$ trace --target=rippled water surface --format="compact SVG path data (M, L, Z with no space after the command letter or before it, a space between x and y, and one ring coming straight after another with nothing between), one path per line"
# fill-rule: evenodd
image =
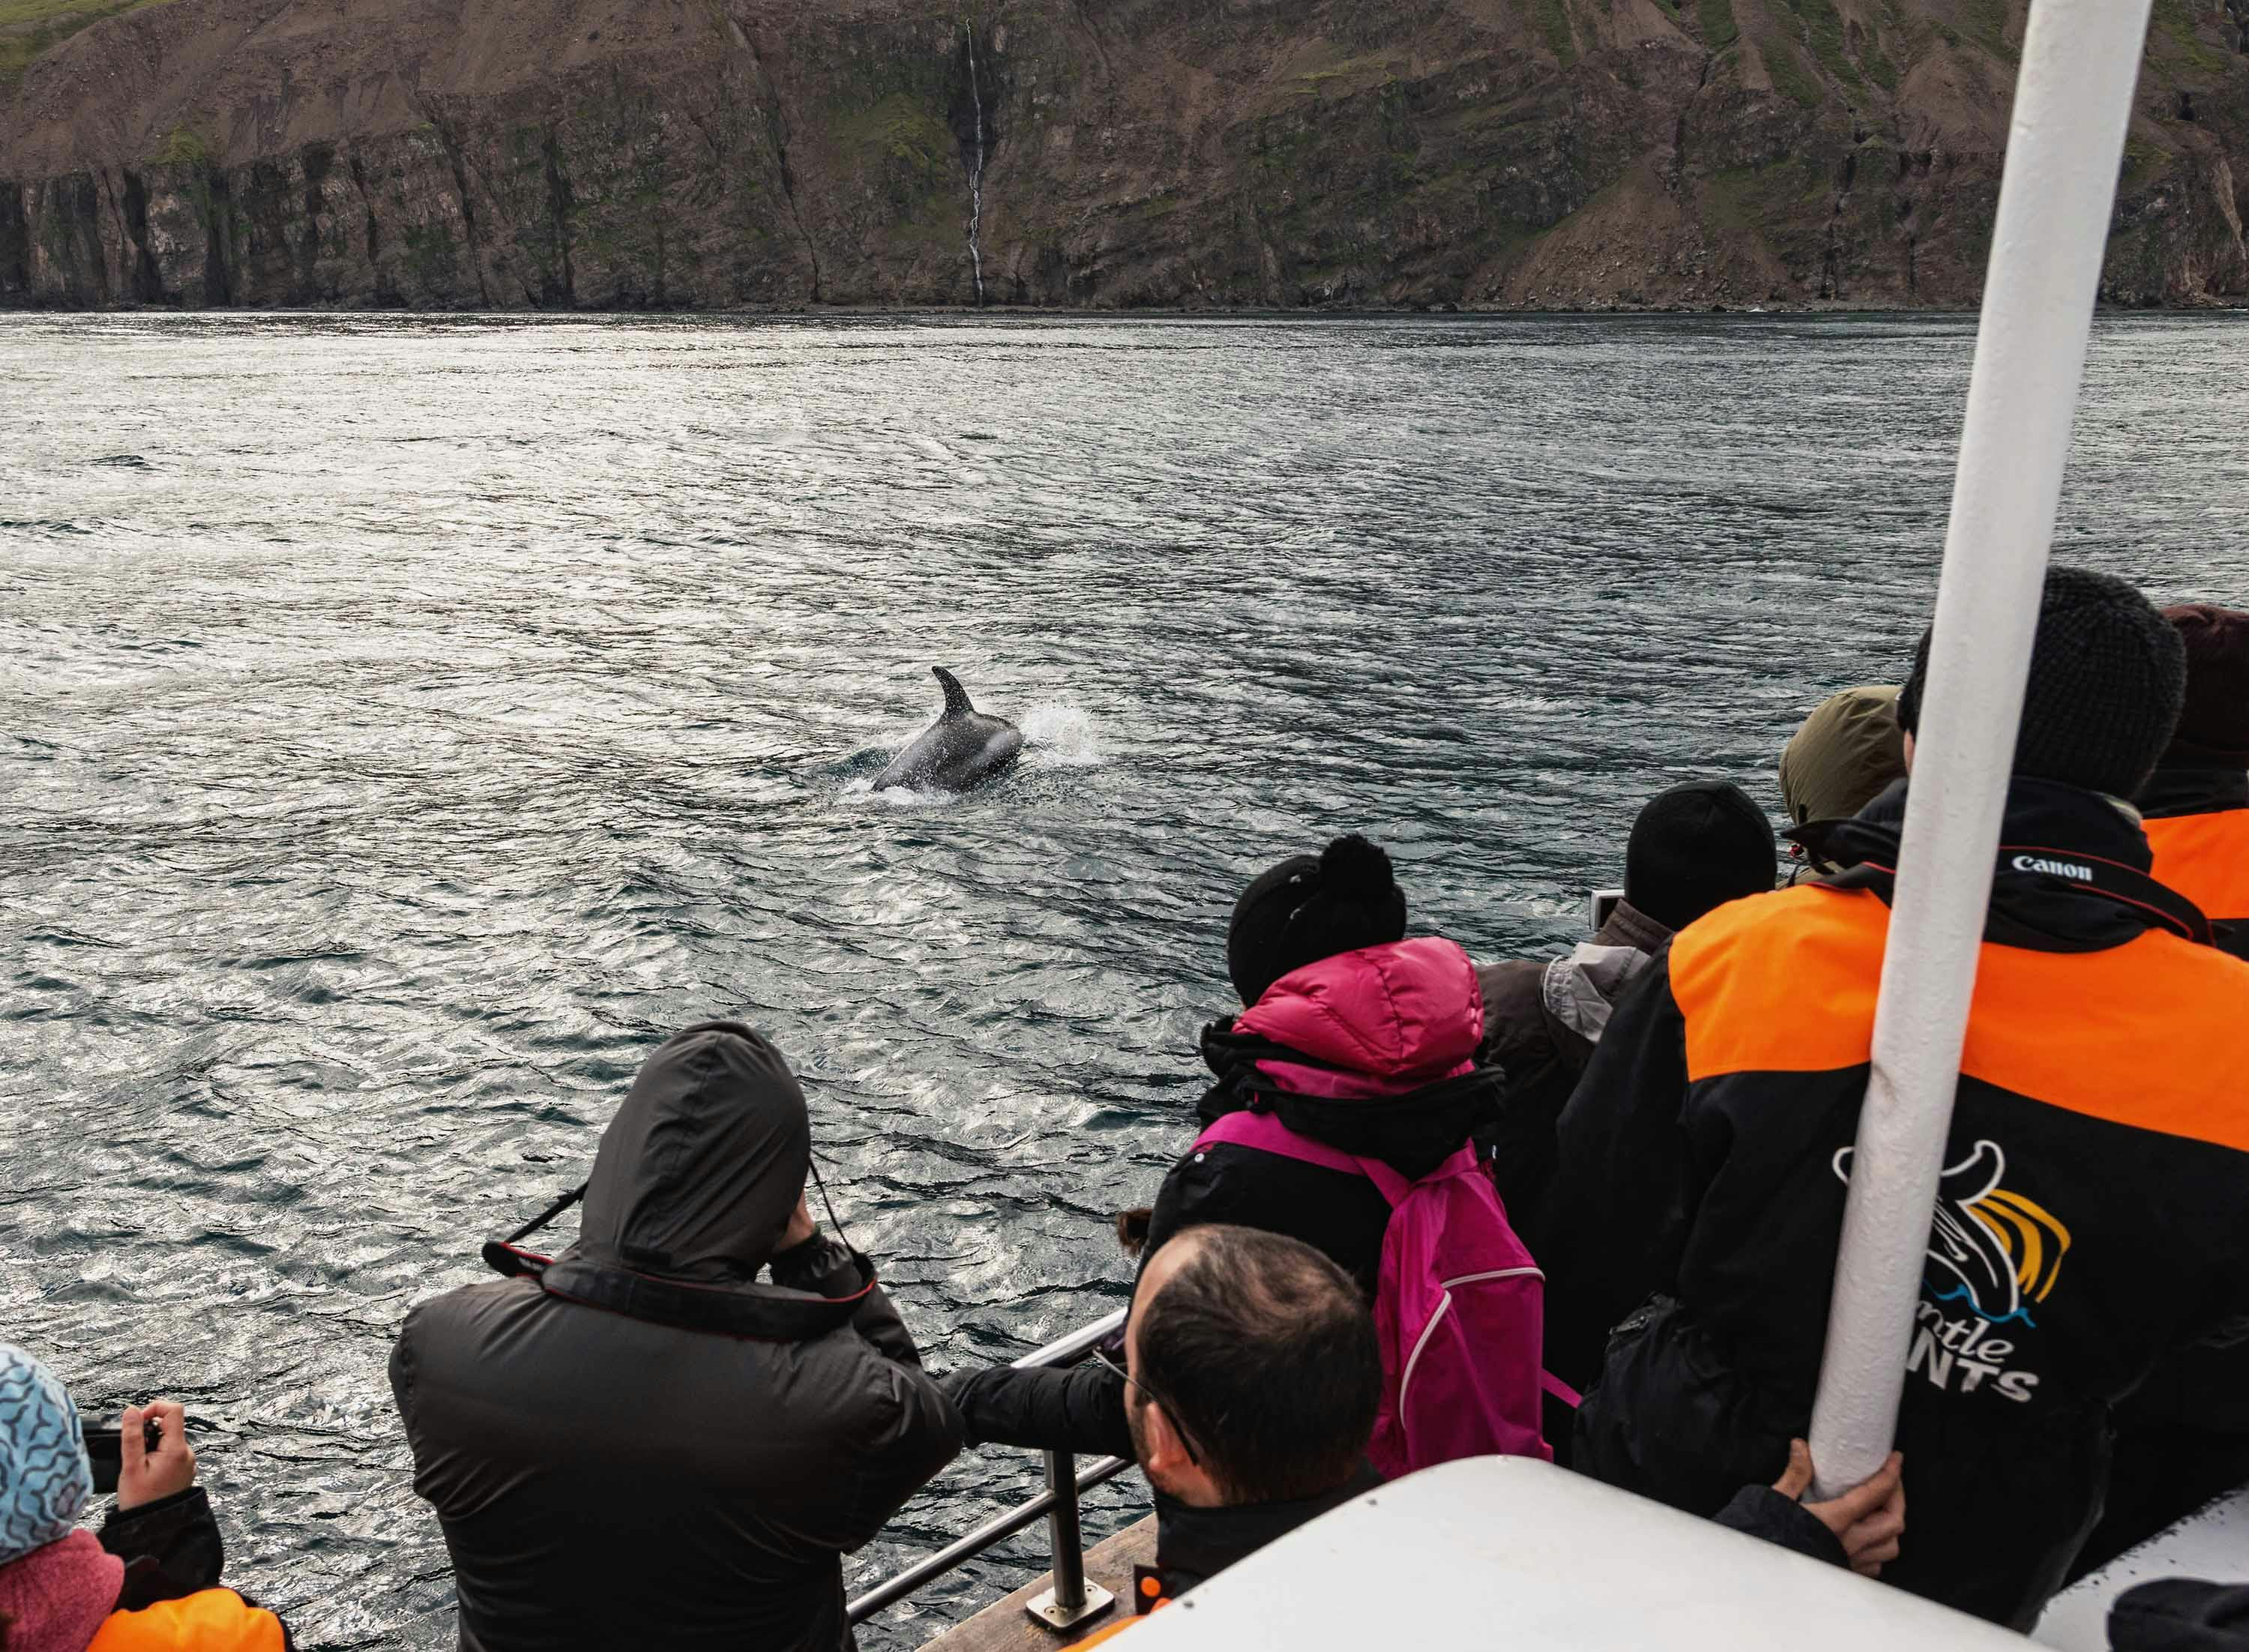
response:
M1225 1007L1223 917L1248 873L1349 827L1393 847L1416 922L1490 956L1565 946L1640 799L1682 777L1730 775L1778 811L1772 760L1800 714L1833 687L1899 676L1932 589L1973 332L1964 321L983 322L120 318L0 322L0 1324L60 1368L89 1411L162 1390L214 1423L201 1442L239 1582L288 1612L306 1644L439 1647L450 1638L450 1581L437 1528L412 1498L383 1361L409 1304L478 1274L475 1246L580 1178L629 1074L668 1030L721 1012L766 1029L804 1072L841 1201L938 1367L1010 1355L1115 1306L1129 1277L1107 1227L1188 1139L1198 1024ZM2104 321L2096 338L2060 534L2065 554L2140 577L2157 597L2249 595L2249 325L2179 319ZM869 792L867 779L939 707L933 662L1029 734L1021 770L976 797L914 804ZM851 1568L863 1582L1029 1487L1028 1459L970 1454ZM886 1618L871 1642L902 1649L1026 1573L1027 1543Z

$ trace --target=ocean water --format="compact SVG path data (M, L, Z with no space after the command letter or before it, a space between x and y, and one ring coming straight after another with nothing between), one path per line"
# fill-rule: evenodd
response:
M803 1072L836 1197L938 1368L1012 1356L1118 1305L1130 1274L1109 1230L1191 1137L1198 1025L1229 1007L1221 949L1228 907L1254 870L1351 828L1390 846L1420 930L1496 957L1565 948L1641 799L1681 778L1731 776L1778 814L1773 760L1799 716L1836 686L1899 678L1931 599L1973 336L1964 319L1119 320L10 317L0 332L0 1326L61 1370L90 1414L161 1392L188 1402L239 1584L286 1612L307 1647L442 1647L452 1635L445 1552L409 1481L383 1362L412 1302L479 1274L476 1248L579 1180L636 1065L671 1029L718 1013L760 1025ZM2097 329L2058 553L2139 578L2156 597L2249 600L2249 325L2238 319L2123 318ZM938 709L937 663L1028 736L1019 771L967 799L874 794L870 778ZM849 1569L856 1587L1033 1489L1035 1459L971 1452ZM1037 1568L1036 1533L886 1615L863 1641L904 1649ZM1097 1532L1136 1512L1129 1479L1096 1498Z

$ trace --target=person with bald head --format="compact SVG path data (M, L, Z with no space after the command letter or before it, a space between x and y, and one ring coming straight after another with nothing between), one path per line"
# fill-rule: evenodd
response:
M1358 1286L1326 1255L1296 1238L1238 1225L1205 1224L1185 1229L1151 1256L1141 1275L1124 1345L1124 1409L1134 1455L1153 1491L1158 1525L1155 1565L1136 1568L1132 1601L1138 1616L1165 1605L1267 1545L1383 1484L1366 1457L1382 1400L1385 1379L1372 1319ZM1872 1575L1896 1554L1905 1520L1896 1457L1862 1487L1826 1504L1802 1501L1812 1475L1805 1442L1797 1440L1779 1483L1744 1487L1716 1518L1733 1530ZM1110 1638L1138 1620L1129 1615L1078 1644L1083 1648Z
M1136 1611L1143 1615L1306 1522L1382 1484L1365 1459L1385 1379L1372 1320L1357 1285L1332 1260L1300 1239L1228 1224L1186 1228L1150 1258L1140 1278L1124 1347L1124 1412L1137 1458L1153 1491L1159 1525L1155 1566L1138 1569L1133 1594ZM1105 1638L1135 1621L1128 1616L1082 1645Z

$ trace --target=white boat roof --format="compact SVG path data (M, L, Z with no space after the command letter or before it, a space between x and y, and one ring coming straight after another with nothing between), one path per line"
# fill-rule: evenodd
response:
M2116 1597L2129 1588L2159 1578L2191 1578L2223 1583L2249 1582L2249 1486L2214 1503L2067 1588L2049 1603L2032 1635L2036 1641L2063 1652L2108 1652L2107 1619Z
M1820 1652L2024 1651L2032 1644L2019 1635L1536 1460L1493 1457L1451 1463L1402 1478L1338 1509L1240 1562L1132 1628L1120 1644L1139 1652L1176 1648L1287 1648L1291 1652L1388 1652L1388 1649L1505 1647L1511 1652L1741 1652L1744 1647L1817 1647Z

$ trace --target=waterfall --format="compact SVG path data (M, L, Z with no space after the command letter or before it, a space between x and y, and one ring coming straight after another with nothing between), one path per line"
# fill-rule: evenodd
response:
M973 24L963 21L967 40L967 58L975 117L973 153L969 169L972 209L968 228L968 244L972 260L977 305L981 307L985 300L980 255L981 182L985 161L985 125L978 76Z

